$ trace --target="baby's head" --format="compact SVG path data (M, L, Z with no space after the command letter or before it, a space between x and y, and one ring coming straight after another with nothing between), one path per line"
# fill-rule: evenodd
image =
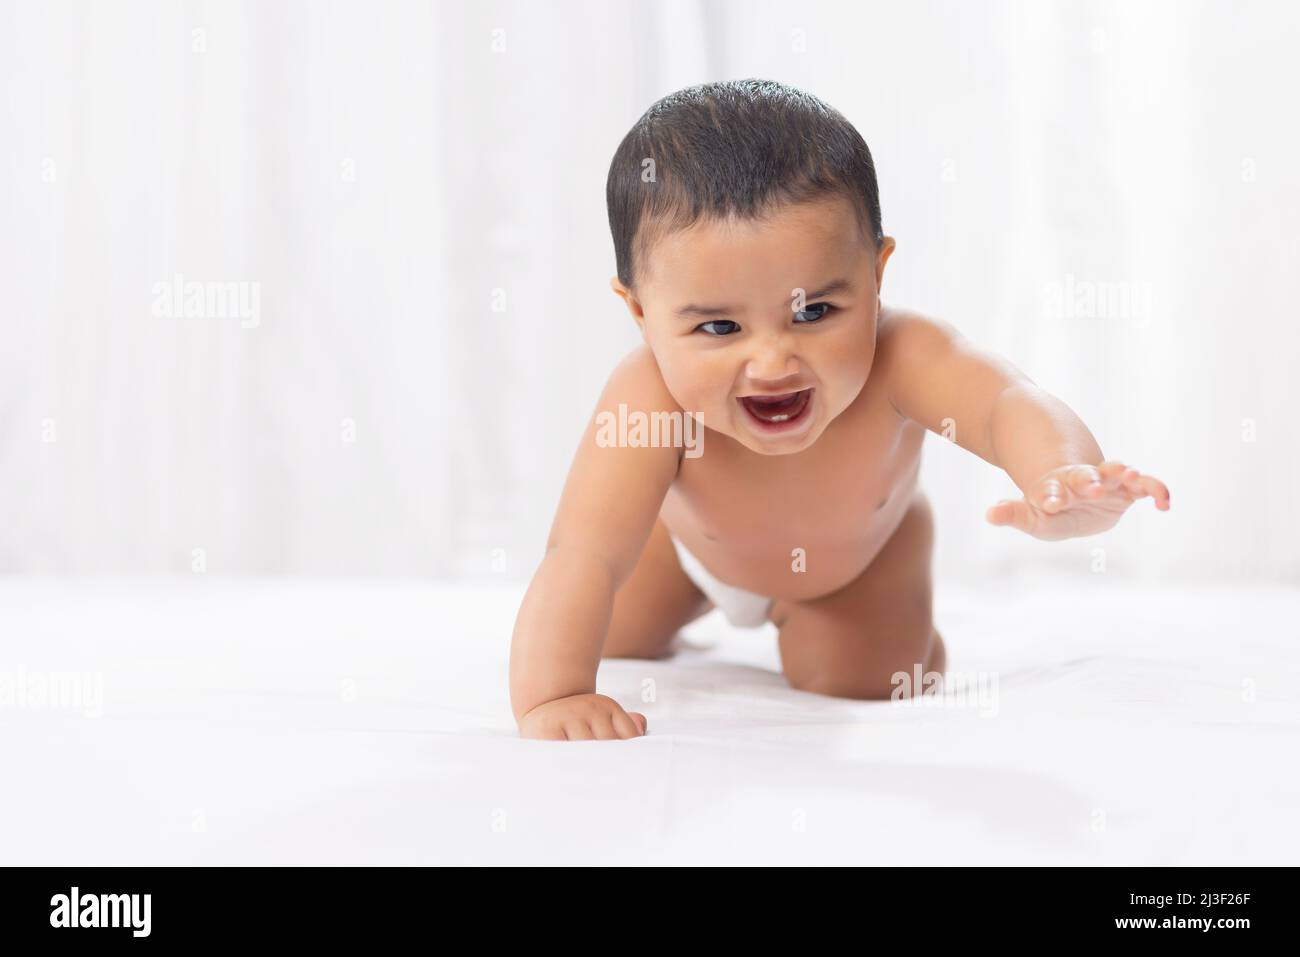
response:
M703 424L762 454L788 454L806 449L861 392L874 360L880 282L894 242L883 235L874 165L866 143L844 116L811 95L772 81L748 80L706 84L674 93L658 101L641 117L616 150L607 181L607 201L619 275L610 284L625 301L656 359L667 387L684 410L703 414Z

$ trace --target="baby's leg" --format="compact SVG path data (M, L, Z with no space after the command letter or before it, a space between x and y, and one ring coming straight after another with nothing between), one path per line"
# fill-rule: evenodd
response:
M682 570L666 526L657 520L635 569L616 594L609 628L601 657L658 658L668 654L671 641L681 627L709 611L712 605Z
M909 674L908 688L917 664L923 672L944 672L947 660L942 640L933 626L931 598L931 557L934 538L933 517L928 500L919 489L898 527L869 566L857 578L833 594L805 602L774 601L769 617L779 628L779 647L785 675L794 688L839 697L863 699L889 699L895 689L891 677L900 671Z

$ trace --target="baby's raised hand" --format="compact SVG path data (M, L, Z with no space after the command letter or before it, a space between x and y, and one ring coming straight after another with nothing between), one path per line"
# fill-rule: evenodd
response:
M1098 465L1070 465L1057 468L1043 476L1022 501L1004 500L991 507L986 514L987 521L995 525L1009 525L1042 540L1056 540L1097 534L1113 527L1127 508L1139 499L1151 495L1158 510L1167 511L1170 506L1169 490L1161 481L1132 469L1117 461L1107 460Z
M530 710L519 721L520 737L551 740L611 740L632 738L645 734L647 725L644 715L634 712L626 712L614 699L598 694L579 694L547 702Z

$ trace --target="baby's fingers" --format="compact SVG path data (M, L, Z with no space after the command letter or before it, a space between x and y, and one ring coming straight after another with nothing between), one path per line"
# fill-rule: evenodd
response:
M1023 532L1031 533L1037 521L1033 511L1025 501L1003 500L990 508L986 514L986 518L991 524L1001 526L1005 525L1013 527Z
M645 719L641 714L620 711L613 715L613 725L620 739L627 739L640 736L644 734ZM640 722L635 720L639 718Z
M618 740L621 736L616 729L614 713L603 711L591 717L590 726L596 740Z
M1068 497L1067 486L1058 478L1053 477L1042 482L1037 493L1037 507L1049 515L1059 512L1065 505Z
M1104 494L1103 474L1098 468L1090 465L1080 465L1069 470L1064 477L1066 486L1073 495L1079 498L1093 498Z
M594 740L595 736L587 720L583 718L576 718L566 722L564 726L566 737L568 741Z
M1110 487L1116 487L1121 484L1122 478L1130 470L1124 463L1117 460L1105 460L1097 468L1103 483Z
M1153 498L1158 510L1168 510L1170 504L1169 499L1169 491L1163 483L1151 476L1143 475L1129 468L1125 473L1123 479L1125 488L1137 499L1149 495Z

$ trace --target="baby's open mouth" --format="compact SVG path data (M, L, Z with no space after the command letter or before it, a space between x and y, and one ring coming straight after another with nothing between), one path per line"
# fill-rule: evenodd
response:
M804 416L811 403L813 388L776 395L762 396L758 395L742 396L739 400L751 417L769 429L783 429L798 423Z

